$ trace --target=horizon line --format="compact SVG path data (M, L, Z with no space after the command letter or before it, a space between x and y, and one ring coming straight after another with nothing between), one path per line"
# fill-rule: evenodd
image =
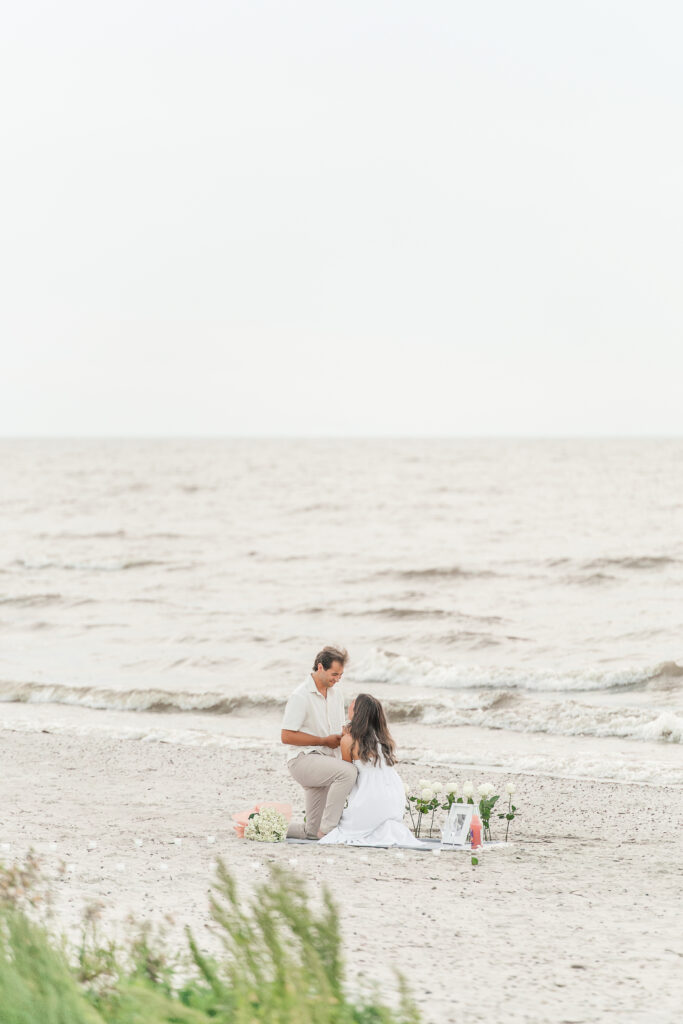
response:
M56 434L0 434L0 442L9 441L87 441L91 440L122 441L336 441L459 441L473 440L517 441L632 440L683 440L683 432L676 434L666 434L620 433L616 434L525 433L503 434L491 433L469 434L299 434L214 433L200 434L116 434L112 433Z

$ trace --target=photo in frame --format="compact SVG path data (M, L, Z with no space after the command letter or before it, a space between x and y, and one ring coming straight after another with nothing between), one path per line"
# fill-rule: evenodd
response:
M462 804L454 803L451 807L445 824L442 830L441 845L456 846L466 846L475 807L471 804Z

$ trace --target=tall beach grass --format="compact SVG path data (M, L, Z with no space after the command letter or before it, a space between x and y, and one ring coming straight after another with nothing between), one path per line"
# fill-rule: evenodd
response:
M276 867L247 902L240 898L233 877L219 860L210 907L222 948L220 957L203 954L188 927L186 947L173 951L146 925L132 930L124 943L115 945L100 938L96 912L85 915L79 948L70 951L49 929L45 907L49 902L35 858L29 857L24 864L0 868L0 1024L418 1024L419 1016L399 978L401 997L399 1009L390 1009L377 997L361 999L349 996L345 981L338 912L329 892L324 890L321 908L314 910L302 880Z

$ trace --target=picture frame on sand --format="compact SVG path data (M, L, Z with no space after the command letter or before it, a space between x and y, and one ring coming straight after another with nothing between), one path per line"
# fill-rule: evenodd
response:
M451 807L445 824L442 830L441 846L465 846L466 844L471 825L475 805L453 803Z

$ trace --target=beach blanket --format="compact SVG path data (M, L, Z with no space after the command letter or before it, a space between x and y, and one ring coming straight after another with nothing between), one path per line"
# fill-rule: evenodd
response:
M336 848L340 848L344 845L362 849L366 848L385 849L407 849L418 853L431 852L464 852L476 855L482 850L474 850L469 846L442 846L439 839L428 839L422 840L426 845L423 849L398 845L390 847L374 844L320 844L315 840L287 838L286 843L291 844L311 846L330 851ZM500 841L493 841L483 843L483 851L498 847L510 846L513 844Z

